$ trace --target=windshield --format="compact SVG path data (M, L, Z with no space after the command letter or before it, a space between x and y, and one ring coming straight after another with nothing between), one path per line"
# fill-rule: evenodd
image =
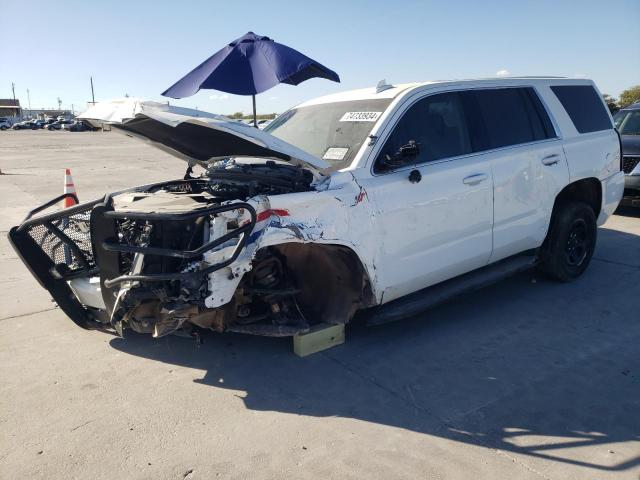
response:
M620 110L614 117L615 126L621 135L640 135L640 110Z
M314 105L289 110L275 119L266 127L265 131L307 152L330 163L335 170L349 166L361 146L368 136L377 121L390 103L391 98L336 102Z

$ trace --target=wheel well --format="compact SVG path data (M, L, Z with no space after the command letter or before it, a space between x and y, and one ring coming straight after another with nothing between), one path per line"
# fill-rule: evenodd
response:
M557 195L553 209L554 215L558 207L570 201L577 201L584 202L592 208L597 219L601 210L602 200L602 189L600 181L595 178L587 178L572 183L568 185Z
M358 309L373 305L375 301L368 275L359 258L353 250L344 246L307 243L286 243L271 247L280 252L286 260L286 270L300 291L296 298L309 322L347 323Z

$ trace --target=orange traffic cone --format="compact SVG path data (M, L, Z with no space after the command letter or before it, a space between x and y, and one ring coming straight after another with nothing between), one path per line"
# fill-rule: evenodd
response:
M70 170L69 168L65 169L64 188L63 193L71 193L76 194L76 190L73 181ZM64 199L64 208L67 208L77 204L76 200L70 196Z

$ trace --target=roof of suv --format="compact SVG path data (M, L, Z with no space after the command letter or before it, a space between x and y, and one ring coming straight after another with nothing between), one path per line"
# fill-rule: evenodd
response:
M316 98L302 103L298 107L345 101L351 101L373 99L394 98L405 91L429 85L462 84L470 84L485 83L493 85L511 85L521 83L544 82L551 80L555 81L571 83L592 83L587 79L572 79L564 77L544 76L529 76L527 77L497 77L473 79L464 79L442 80L392 85L384 85L382 90L377 87L372 87L336 93Z
M639 101L632 104L622 108L621 110L640 110L640 101Z

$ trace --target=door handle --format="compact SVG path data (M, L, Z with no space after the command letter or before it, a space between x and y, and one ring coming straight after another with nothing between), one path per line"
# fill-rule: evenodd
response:
M463 179L463 183L469 185L475 185L487 179L488 177L486 174L482 173L478 174L476 174L466 177Z
M542 158L541 162L546 166L550 166L558 163L559 161L559 155L557 154L550 154Z

